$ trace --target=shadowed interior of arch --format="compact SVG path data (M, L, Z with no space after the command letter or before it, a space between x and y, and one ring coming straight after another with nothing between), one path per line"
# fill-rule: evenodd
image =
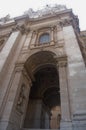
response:
M51 129L55 128L59 128L58 120L57 118L59 114L60 116L60 103L59 82L59 78L58 73L55 67L49 66L40 69L34 74L35 80L32 85L30 93L28 105L25 119L24 124L24 128L30 128L34 129L38 128L45 129L51 128Z

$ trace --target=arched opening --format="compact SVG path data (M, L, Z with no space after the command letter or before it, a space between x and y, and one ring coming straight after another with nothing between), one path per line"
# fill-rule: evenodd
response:
M25 67L29 75L33 82L32 83L32 84L28 100L28 104L25 118L24 122L24 126L22 127L29 129L56 129L60 127L60 122L61 110L60 95L59 78L58 69L57 71L56 62L57 62L55 58L55 54L51 52L46 51L42 51L37 53L36 53L31 56L27 61L25 65Z
M36 72L34 76L35 76L35 81L34 81L30 92L28 106L25 120L24 124L24 128L30 128L34 129L38 128L45 129L52 128L50 129L59 128L58 120L61 119L57 116L60 116L60 101L59 84L59 80L58 73L55 67L50 66L48 67L49 66L42 68Z

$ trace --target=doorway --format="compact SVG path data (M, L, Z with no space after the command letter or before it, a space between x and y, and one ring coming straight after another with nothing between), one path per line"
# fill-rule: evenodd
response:
M37 129L55 129L60 127L60 119L61 115L60 108L60 93L59 82L59 78L58 73L55 67L51 66L46 66L48 67L43 66L43 67L36 71L34 75L35 79L35 81L33 81L33 85L32 85L29 97L28 105L26 114L24 124L24 128Z

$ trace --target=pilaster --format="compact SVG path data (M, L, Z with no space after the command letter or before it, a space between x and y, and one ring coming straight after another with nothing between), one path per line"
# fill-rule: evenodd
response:
M27 76L26 72L25 72L23 64L17 64L15 68L15 71L13 81L11 85L10 90L8 95L7 100L4 111L3 110L3 114L0 122L0 129L3 130L13 130L11 129L19 130L22 124L22 123L24 116L25 115L22 113L17 112L16 105L17 107L17 101L19 98L19 96L21 91L21 87L22 83L24 84L24 80L23 75L28 78L25 79L29 80L29 82L31 85L31 81ZM26 109L26 105L27 107L28 100L26 100L26 99L28 97L30 89L28 86L29 86L29 84L28 84L26 85L24 86L26 86L25 91L26 95L25 93L25 96L28 95L25 98L25 101L24 105L22 106L23 108L23 112L26 113L24 112Z
M71 115L70 110L70 104L69 97L68 84L67 79L68 81L67 76L67 61L65 60L60 61L62 60L58 61L58 64L57 64L59 72L59 77L60 91L61 105L61 118L60 129L63 130L72 130L71 122L71 118L70 113Z
M37 34L37 32L35 31L33 31L31 39L30 47L33 48L35 45Z
M73 25L71 25L63 27L64 38L65 42L65 48L68 58L68 79L70 95L71 111L72 115L72 119L74 122L74 130L75 130L76 126L79 127L76 129L84 130L86 129L86 125L82 125L86 119L86 70L84 62L79 46L76 36L74 32L74 30L72 26ZM76 123L78 121L82 123L80 124L81 123Z

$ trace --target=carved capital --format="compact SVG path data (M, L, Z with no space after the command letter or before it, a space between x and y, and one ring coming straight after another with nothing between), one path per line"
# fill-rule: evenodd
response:
M57 22L57 27L56 25L57 31L61 31L62 29L62 25L59 23L62 21L58 21L60 22Z
M59 20L59 25L62 27L66 26L71 25L73 24L73 20L71 19L65 19L60 21Z
M11 31L16 31L21 30L19 31L23 34L26 33L26 34L31 30L29 28L25 28L27 27L23 24L24 25L17 25L11 29L13 30Z

